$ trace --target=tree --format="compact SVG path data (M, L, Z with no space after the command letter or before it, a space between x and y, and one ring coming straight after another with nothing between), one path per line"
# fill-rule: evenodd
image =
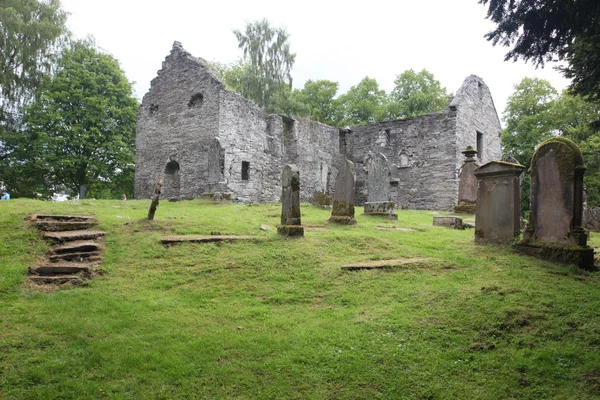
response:
M337 125L337 101L334 99L337 93L339 86L337 82L326 80L318 80L316 81L308 80L298 94L299 101L307 107L309 116L314 120L330 125Z
M572 95L568 90L559 95L548 81L534 78L524 78L515 88L515 92L509 97L504 115L506 127L501 134L504 153L514 157L522 164L529 167L534 151L539 144L548 138L559 135L568 137L580 146L588 169L584 177L584 182L588 188L588 198L591 204L597 204L600 200L600 133L596 127L594 122L600 119L600 106L586 101L580 96ZM529 204L529 177L527 176L523 189L522 204L522 209L527 211Z
M489 5L486 17L496 23L496 28L485 36L495 45L499 44L513 48L505 55L505 60L521 58L538 66L543 66L545 61L558 60L566 60L569 66L561 69L566 77L573 79L572 87L577 94L587 96L600 101L600 72L597 67L600 62L600 3L596 0L559 1L553 0L479 0L480 4Z
M26 130L20 135L16 135L10 144L15 148L14 157L2 167L20 169L27 164L44 178L40 185L51 189L65 187L73 194L79 192L81 198L85 197L86 185L105 188L112 187L118 195L132 192L134 152L135 128L137 101L132 95L132 88L116 60L110 55L101 53L89 42L75 42L68 48L64 49L57 63L56 74L42 85L42 91L37 101L25 108L24 119ZM129 187L115 187L116 181Z
M339 111L341 115L338 118L341 125L363 125L381 121L385 118L388 99L384 90L380 89L376 80L366 76L358 85L352 87L344 94L339 97Z
M285 84L289 85L290 91L292 85L291 70L295 61L296 54L290 51L289 35L284 28L273 28L267 20L249 22L244 32L237 30L233 31L238 41L238 47L243 50L244 61L250 65L242 77L241 84L241 95L255 102L269 112L275 111L274 102L275 95L283 93Z
M395 119L406 118L424 114L436 112L442 110L448 102L449 95L446 89L441 86L440 82L435 79L432 73L424 69L418 73L411 69L409 69L398 75L395 80L395 86L390 95L390 103L388 111L388 119Z
M239 93L242 93L243 78L248 72L250 67L249 64L242 59L239 59L234 62L228 64L215 61L211 62L210 66L215 73L226 85L226 89L232 91Z
M43 77L48 73L59 50L61 45L61 40L67 32L65 25L67 15L60 7L60 0L39 1L35 0L3 0L0 6L0 60L0 129L16 119L21 106L34 100L36 95L39 91Z

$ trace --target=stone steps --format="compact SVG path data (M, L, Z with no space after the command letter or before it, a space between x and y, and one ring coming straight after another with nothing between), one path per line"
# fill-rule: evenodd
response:
M77 230L73 231L45 231L41 232L42 237L47 240L59 243L74 241L87 240L93 240L98 239L104 236L106 234L102 231L82 230Z
M52 242L53 246L42 261L28 269L30 281L39 285L62 285L66 284L81 285L101 272L98 267L102 259L103 239L105 232L89 229L99 224L97 220L90 216L50 215L37 214L30 217L32 224L41 231L41 236L46 240Z

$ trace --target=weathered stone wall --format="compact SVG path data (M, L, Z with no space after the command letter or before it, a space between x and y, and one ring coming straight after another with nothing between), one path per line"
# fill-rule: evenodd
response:
M367 162L369 153L382 153L388 159L390 171L389 200L393 200L399 208L452 210L458 198L458 172L462 159L461 151L469 145L477 148L477 132L481 132L480 145L484 149L480 157L485 161L500 158L499 121L487 86L475 75L467 78L448 108L441 112L403 120L393 121L352 128L353 132L341 134L337 128L302 118L265 114L261 108L237 94L228 91L210 70L206 62L193 57L176 41L138 111L135 198L150 198L154 184L158 178L164 177L163 198L195 198L207 192L229 192L234 200L245 202L262 202L279 201L281 194L281 172L284 164L295 164L300 171L301 201L311 201L314 192L332 192L338 171L346 156L356 163L356 204L363 204L367 198Z
M353 133L346 134L346 146L350 159L356 163L356 204L363 204L367 199L367 164L369 151L383 153L390 163L390 199L396 203L396 208L452 210L456 202L458 190L456 148L456 137L454 133L456 113L447 111L412 118L351 128Z
M456 127L456 148L457 170L462 160L461 152L470 145L478 151L477 158L479 163L483 164L495 160L501 160L501 142L500 138L501 124L489 89L482 79L474 75L467 77L449 105L450 110L457 110ZM479 146L477 136L479 131L481 135Z
M225 86L208 70L204 61L193 57L183 49L176 41L170 55L166 58L162 68L151 84L151 89L144 97L138 112L136 135L136 163L135 194L136 198L150 198L155 182L164 175L166 165L171 161L179 164L179 194L170 186L167 178L163 189L163 198L193 198L202 193L207 182L218 181L218 152L214 151L216 147L215 139L219 123L219 98Z

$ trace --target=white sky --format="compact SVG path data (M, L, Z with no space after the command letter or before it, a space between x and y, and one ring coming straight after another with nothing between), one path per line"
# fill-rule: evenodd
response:
M211 61L232 62L241 56L232 29L243 30L247 21L267 18L274 27L286 27L290 37L291 48L297 55L293 70L294 88L301 88L306 80L329 79L340 83L339 95L367 76L375 79L388 94L393 87L394 77L407 69L428 69L449 92L455 93L468 75L475 74L481 77L490 88L498 113L502 114L508 97L524 76L548 79L556 89L561 90L570 83L549 65L537 71L530 63L503 61L507 48L495 47L482 36L495 26L485 18L487 8L479 4L477 0L398 0L394 1L316 0L289 1L281 0L216 0L62 0L63 9L71 13L67 24L78 38L94 35L97 45L118 59L129 80L135 82L136 97L143 97L175 40L182 42L183 47L193 55Z

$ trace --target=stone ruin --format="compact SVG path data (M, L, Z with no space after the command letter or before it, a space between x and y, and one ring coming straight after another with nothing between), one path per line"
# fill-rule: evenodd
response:
M355 182L354 163L348 160L342 165L335 182L335 191L333 197L332 215L329 220L331 222L341 224L352 224L356 223L355 216L354 202Z
M583 197L584 193L583 176L586 169L582 154L576 144L564 137L556 137L543 142L535 152L531 164L530 214L523 236L523 240L516 245L519 251L547 259L576 264L583 268L594 269L594 250L587 246L587 233L583 227Z
M292 165L286 165L283 170L282 177L282 194L281 198L282 208L281 223L277 229L279 234L286 237L302 237L304 234L304 229L301 225L300 198L300 184L299 171L297 167Z
M389 218L397 219L397 215L393 213L395 203L390 199L389 193L390 179L389 164L387 158L380 152L375 154L371 154L367 163L368 177L367 176L368 186L368 193L367 202L364 203L364 214L374 216L385 216Z
M477 152L472 146L468 146L462 153L465 157L465 160L460 170L459 177L459 181L458 202L454 211L457 213L463 213L474 214L476 210L477 198L477 179L475 176L474 172L480 165L476 163L475 156Z
M397 208L453 210L458 201L459 185L458 172L462 162L461 150L471 145L477 150L478 162L484 163L499 158L501 154L499 134L501 127L489 89L479 76L468 76L446 108L439 112L410 118L342 129L302 118L283 115L268 115L255 104L228 90L212 71L207 62L189 53L176 41L137 111L135 197L139 199L151 198L156 180L163 178L162 198L172 200L197 198L207 194L221 193L237 202L275 202L279 200L282 168L288 164L296 165L302 177L300 201L311 201L314 193L332 194L338 166L347 158L356 164L355 201L359 206L368 200L368 154L372 153L385 155L389 172L387 200L393 201Z
M475 227L475 242L510 243L520 234L520 210L521 202L520 177L526 168L522 165L498 161L492 161L474 170L474 175L477 180L477 195Z

